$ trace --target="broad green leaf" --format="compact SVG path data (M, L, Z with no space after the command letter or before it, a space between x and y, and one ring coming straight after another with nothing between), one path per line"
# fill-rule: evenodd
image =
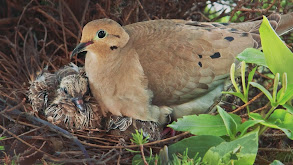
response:
M288 104L284 104L283 107L285 107L288 112L292 114L293 114L293 106L292 106Z
M167 126L170 127L177 131L187 131L195 135L209 135L220 136L227 135L227 132L223 121L219 114L214 116L209 114L202 114L200 115L194 115L184 116L176 121L175 121Z
M287 136L289 138L292 140L293 140L293 134L292 136L293 128L293 115L287 111L282 109L276 109L269 118L268 121L270 123L274 123L278 129L281 129Z
M255 120L259 120L261 124L271 128L279 129L283 131L287 136L289 138L292 140L293 140L293 134L292 136L293 128L293 115L287 111L282 109L276 109L270 116L266 122L258 113L252 113L248 115Z
M245 50L238 55L237 56L236 58L240 61L245 61L247 63L253 63L259 65L261 65L267 67L267 64L266 63L264 54L260 50L253 48L246 48Z
M264 15L263 17L263 21L259 29L263 51L265 55L266 64L267 64L269 68L274 74L278 73L282 76L285 71L288 75L288 84L292 84L293 82L293 67L292 63L293 59L293 54L290 50L283 42L272 28L268 20Z
M195 136L187 138L184 139L178 142L173 144L168 147L169 148L168 152L169 158L172 158L173 153L174 154L179 154L177 153L183 154L184 150L185 152L187 147L188 149L188 156L190 157L194 157L198 152L199 156L198 154L199 157L203 157L205 154L211 147L216 146L225 141L221 138L216 136L206 135L201 135L199 136Z
M227 132L231 139L234 139L237 132L237 125L233 118L219 106L217 106L217 109L219 113L223 120L226 127Z
M258 120L262 122L264 121L263 117L258 113L250 113L249 116L250 117L255 120Z
M273 99L272 96L268 90L266 89L261 85L255 82L250 82L250 83L252 86L257 88L263 92L267 97L269 99L271 103L273 103Z
M225 125L220 115L201 114L202 115L195 115L183 116L183 118L179 119L168 125L170 127L177 131L187 131L195 135L209 135L220 136L227 135L227 133ZM234 120L237 124L241 122L241 118L237 115L231 114L229 114Z
M288 100L292 98L293 94L293 84L289 84L288 86L287 84L287 91L286 89L285 93L281 99L282 100L278 100L278 102L280 105L284 105Z
M270 162L270 165L285 165L283 163L278 160L274 160L271 164Z
M246 121L239 126L237 132L240 132L241 133L239 137L242 137L247 131L247 129L261 122L262 121L264 120L249 120L247 121Z
M256 130L249 133L240 138L237 139L233 141L228 142L224 142L217 146L213 147L211 147L203 158L203 163L209 165L230 164L239 165L249 165L254 163L256 156L258 148L258 129L256 129Z

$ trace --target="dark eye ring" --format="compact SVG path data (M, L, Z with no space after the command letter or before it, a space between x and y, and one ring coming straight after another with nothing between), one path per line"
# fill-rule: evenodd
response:
M68 92L66 88L62 88L63 92L66 94L68 94Z
M97 33L98 38L104 38L106 35L107 34L106 31L105 31L101 29L101 31L100 29Z

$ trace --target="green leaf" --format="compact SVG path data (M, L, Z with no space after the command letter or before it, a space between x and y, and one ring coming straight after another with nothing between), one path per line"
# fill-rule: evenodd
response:
M195 135L209 135L220 136L227 135L227 133L225 125L220 115L215 115L215 116L208 114L203 114L199 115L194 115L184 116L176 121L168 125L170 127L177 131L187 131ZM238 123L240 123L240 119L241 120L239 116L232 114L228 114L232 116L234 120Z
M227 132L231 139L234 139L237 132L237 125L233 118L219 106L217 106L217 109L219 113L223 120L226 127Z
M250 112L249 117L255 120L264 121L264 120L260 114L258 113L251 113Z
M267 67L267 64L266 63L264 54L260 50L253 48L246 48L245 50L238 55L237 56L236 58L240 61L245 61L247 63L253 63L259 65L261 65Z
M256 67L252 69L248 76L248 82L249 84L252 80L254 75L257 68L258 67ZM248 88L248 87L247 86L247 88Z
M221 93L226 94L228 94L233 95L241 99L242 100L244 100L244 97L242 93L234 92L226 91Z
M183 116L183 118L179 119L168 125L168 127L170 127L177 131L187 131L195 135L207 135L222 136L227 134L226 129L224 123L222 119L219 115L214 116L207 114L202 114L198 116L196 115Z
M269 118L268 121L268 123L272 123L275 124L275 127L283 131L287 136L289 138L292 140L293 140L293 134L292 136L293 128L293 115L287 111L282 109L276 109Z
M168 147L169 148L168 152L169 158L172 158L172 155L175 154L177 155L178 153L183 154L184 150L185 152L187 147L188 149L188 156L190 157L194 157L198 152L199 156L198 154L199 157L203 157L205 154L211 147L216 146L225 141L221 138L216 136L206 135L201 135L199 136L195 136L187 138L184 139L178 142L173 144Z
M288 84L292 84L293 82L293 67L292 63L293 59L293 54L290 50L283 42L275 32L269 23L268 19L264 16L263 21L259 29L263 51L265 55L266 64L267 64L269 68L274 74L278 73L282 76L285 71L288 75Z
M285 107L288 112L292 114L293 114L293 106L292 106L288 104L284 104L283 107Z
M238 136L241 137L247 132L247 129L261 122L262 121L264 120L249 120L247 121L246 121L243 123L238 127L238 131L236 131L242 133Z
M286 89L285 93L281 99L282 100L278 100L278 102L280 105L284 105L287 101L293 97L293 84L289 84L288 86L287 84L287 91Z
M270 162L270 165L285 165L283 163L278 160L274 160L271 164Z
M293 128L293 115L287 111L282 109L276 109L270 116L266 121L262 118L260 114L256 113L252 113L248 115L255 120L259 120L261 124L271 128L279 129L283 131L287 136L289 138L292 140L293 140L293 134L292 136Z
M263 92L267 97L271 103L274 103L273 100L272 96L268 90L266 89L261 85L255 82L250 82L250 83L252 86L257 88Z
M208 164L206 165L227 164L232 164L232 162L236 165L249 165L254 163L256 156L258 148L258 129L247 134L242 137L230 142L224 142L217 146L213 147L211 147L203 158L203 163Z

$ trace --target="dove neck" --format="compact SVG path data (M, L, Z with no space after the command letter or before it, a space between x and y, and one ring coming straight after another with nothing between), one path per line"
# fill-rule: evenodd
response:
M89 79L94 78L95 81L103 82L102 84L106 84L111 85L118 84L122 82L128 82L132 84L137 81L137 83L141 83L141 79L144 79L144 76L143 69L139 61L138 55L134 49L127 49L127 51L122 50L114 54L110 54L109 53L108 58L99 59L99 57L91 52L90 52L86 55L85 66L86 72Z

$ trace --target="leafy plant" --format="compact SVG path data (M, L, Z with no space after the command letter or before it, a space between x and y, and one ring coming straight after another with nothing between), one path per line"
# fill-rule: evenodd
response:
M247 103L248 101L248 93L250 85L250 83L252 80L256 70L256 67L250 72L248 76L247 84L246 86L245 77L245 73L246 65L245 61L242 61L241 64L241 74L242 86L243 92L242 94L235 80L235 63L234 63L231 65L230 74L231 81L236 91L236 92L231 91L227 92L221 92L225 94L230 94L240 98L244 103ZM249 107L248 105L247 108L248 113L250 112Z
M180 153L184 152L187 147L189 150L188 156L191 157L197 154L202 158L203 163L208 164L234 163L253 164L257 153L258 139L258 129L249 133L245 133L249 127L251 127L260 122L256 121L247 121L241 124L241 120L239 116L225 112L220 106L217 107L219 114L214 116L206 114L197 115L185 116L181 119L178 119L178 121L168 125L170 127L178 131L185 131L187 130L192 133L199 136L187 138L181 141L169 146L169 155L176 153ZM212 121L206 128L205 126L206 122L202 123L200 122L205 120ZM218 129L218 131L214 131L214 128ZM212 131L209 130L212 128Z
M173 155L173 161L169 164L174 165L200 165L201 161L201 159L202 158L198 157L198 153L196 154L195 155L193 158L190 158L187 153L188 153L188 148L185 149L187 150L183 152L183 155L179 154L178 155L174 154Z
M145 157L143 149L143 144L147 143L149 138L149 136L148 136L144 138L143 134L143 130L141 129L140 131L136 130L135 129L136 133L132 133L132 135L133 139L130 139L132 142L140 146L140 151L136 151L128 149L127 150L134 153L140 152L141 153L141 157L140 155L137 155L134 157L132 162L135 164L141 164L139 163L148 164L159 161L158 160L158 156L153 157L151 148L150 151L150 155L149 157Z
M247 62L254 63L261 65L266 66L275 74L273 90L272 94L265 88L261 85L255 82L249 82L252 86L257 88L262 91L269 100L271 105L270 110L263 116L256 114L249 114L250 118L259 122L263 125L258 134L262 134L268 127L279 129L285 132L288 137L292 140L291 129L290 125L282 124L283 123L288 123L288 120L285 120L285 118L277 118L275 116L279 115L279 117L281 112L275 110L279 105L281 105L286 108L287 112L282 110L283 117L285 114L286 119L291 117L293 112L293 108L291 104L291 100L293 95L293 68L291 64L290 64L293 59L293 54L281 40L271 27L266 17L264 17L263 22L260 28L260 35L264 53L254 49L247 49L239 55L238 59L243 60ZM282 76L282 82L281 80L282 88L278 90L280 73ZM252 56L255 55L255 58Z
M237 57L242 60L241 67L242 93L235 80L235 63L231 67L231 81L236 91L228 92L223 92L239 97L245 104L249 101L248 94L250 85L259 89L267 96L271 104L271 109L263 116L257 113L250 113L249 106L247 109L250 119L242 123L239 116L225 112L222 108L217 107L219 114L214 116L208 114L185 116L181 119L168 125L170 127L178 131L187 131L198 136L187 138L169 146L169 155L176 153L185 153L187 147L188 149L187 157L192 157L196 155L202 158L202 164L253 164L258 150L258 136L262 133L269 127L279 129L285 132L288 137L292 140L293 122L293 108L290 103L293 93L291 82L293 83L293 70L292 65L287 63L292 61L292 54L275 33L271 28L267 19L264 17L260 30L264 53L256 49L247 49ZM256 66L249 74L246 82L245 79L245 74L246 62L265 66L270 68L275 75L273 90L272 94L261 85L253 81L253 77L257 68ZM280 73L282 76L282 88L278 90L279 81ZM287 109L275 109L280 105L284 106ZM251 132L247 132L249 128L253 128ZM280 162L276 161L272 164L280 164ZM278 45L274 42L278 39ZM278 50L281 48L286 50ZM284 64L289 66L291 67L284 66ZM283 55L286 57L279 57ZM268 45L273 44L273 46Z

